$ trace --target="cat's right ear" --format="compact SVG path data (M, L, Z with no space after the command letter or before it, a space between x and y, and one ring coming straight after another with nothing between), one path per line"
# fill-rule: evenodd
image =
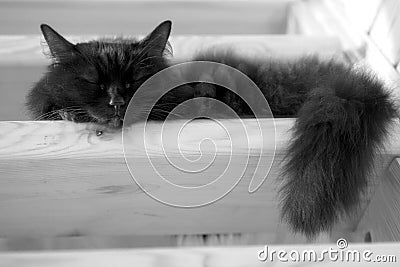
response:
M147 52L151 55L158 56L162 56L165 50L168 43L168 39L171 31L172 22L168 20L166 20L160 24L147 36L141 41L145 46L147 50Z
M49 47L52 56L57 59L61 60L65 57L70 57L74 52L74 45L68 41L47 24L41 24L40 27L44 37Z

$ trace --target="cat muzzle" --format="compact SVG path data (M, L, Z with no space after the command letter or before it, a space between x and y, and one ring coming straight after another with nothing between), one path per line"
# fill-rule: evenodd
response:
M123 118L120 117L120 116L116 116L114 117L111 119L110 119L109 123L108 123L110 127L116 128L120 128L118 127L122 126Z
M121 117L120 116L120 106L118 105L114 105L115 112L115 116Z

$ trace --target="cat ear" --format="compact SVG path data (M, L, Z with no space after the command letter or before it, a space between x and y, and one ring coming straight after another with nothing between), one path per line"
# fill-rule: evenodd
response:
M142 40L142 42L146 47L147 50L149 54L156 56L162 56L166 47L168 43L168 39L171 31L171 28L172 22L168 20L163 22L159 25L148 35Z
M48 25L44 24L43 23L40 27L44 37L49 47L52 56L57 59L60 60L65 57L70 57L74 52L74 46L73 44L69 42Z

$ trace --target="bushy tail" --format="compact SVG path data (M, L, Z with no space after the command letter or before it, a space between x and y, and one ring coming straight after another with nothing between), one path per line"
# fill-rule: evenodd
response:
M284 185L281 190L282 204L282 216L292 227L295 232L300 232L311 238L323 231L329 230L341 215L351 210L358 203L360 196L368 182L368 177L372 171L374 158L389 131L390 124L397 115L397 110L390 96L389 92L385 91L383 85L367 73L361 73L349 72L345 77L341 76L334 79L325 86L312 90L307 100L299 111L293 133L293 139L289 145L288 152L283 171Z

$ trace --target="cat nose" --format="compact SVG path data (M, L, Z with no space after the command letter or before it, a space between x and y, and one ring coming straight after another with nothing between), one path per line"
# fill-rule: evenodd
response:
M125 105L125 102L123 98L119 96L115 97L112 97L109 103L110 106L117 106L119 107Z

